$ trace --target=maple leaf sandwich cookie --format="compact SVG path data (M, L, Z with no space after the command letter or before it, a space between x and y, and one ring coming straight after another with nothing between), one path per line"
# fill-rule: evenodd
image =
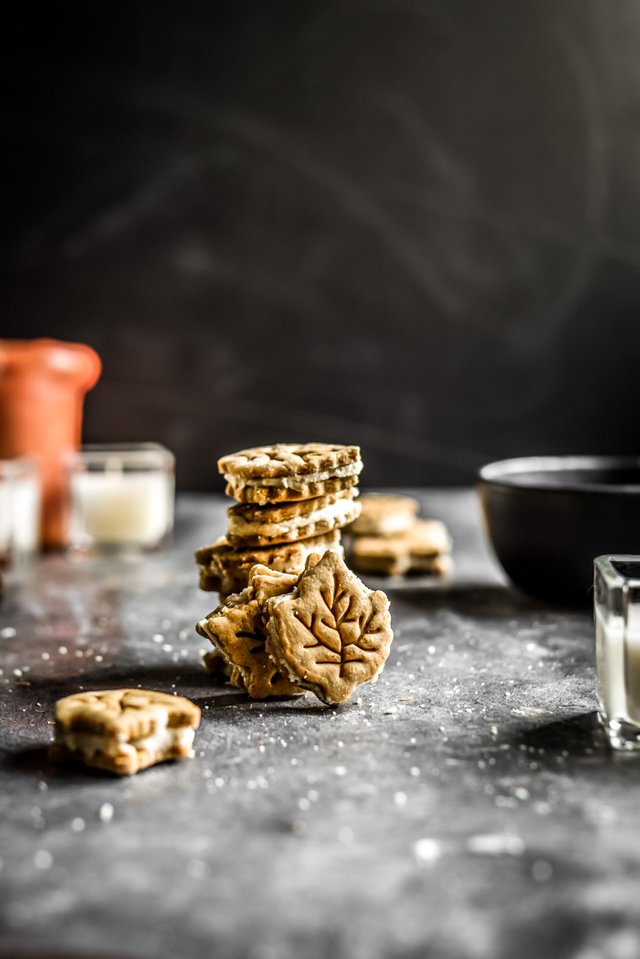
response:
M239 548L255 547L304 540L314 536L323 535L347 525L359 516L361 507L356 499L357 489L348 489L305 500L265 505L239 504L228 509L227 513L229 520L227 534L228 542Z
M334 445L321 443L306 443L302 444L278 444L244 450L222 457L218 462L218 469L227 482L226 493L241 503L263 504L310 499L350 489L357 485L362 466L359 447Z
M373 681L381 671L388 656L393 636L390 619L389 600L385 593L368 589L346 565L338 553L330 550L326 552L314 566L311 561L293 591L265 600L266 652L296 685L312 690L327 705L344 704L359 685Z
M297 575L278 572L256 564L252 569L249 586L239 594L235 594L196 624L197 632L212 642L229 667L229 675L231 684L247 692L252 698L259 699L277 696L301 695L305 691L290 681L288 677L268 655L265 646L266 639L263 622L263 610L266 600L294 588L298 581Z
M450 556L451 539L444 524L437 520L416 520L411 528L404 532L391 536L354 536L350 544L350 558L356 568L362 572L377 573L385 575L402 575L412 572L419 572L442 575L450 573L454 565Z
M369 493L360 497L361 513L345 531L348 535L347 543L349 560L359 572L383 575L402 575L417 573L442 576L451 574L453 570L453 561L451 557L452 541L444 524L438 520L417 518L419 503L412 497L399 494Z
M249 583L249 575L252 567L257 564L282 572L300 573L304 569L307 558L312 553L322 553L328 548L341 549L339 530L333 530L324 534L295 542L276 544L261 547L241 548L232 546L226 536L221 537L213 544L199 548L196 552L195 557L199 572L199 587L206 591L218 591L224 596L242 591Z
M88 765L122 775L131 775L155 763L192 756L194 735L201 718L201 710L186 698L153 691L137 689L117 689L77 693L59 700L55 708L55 734L54 751L59 757L75 757Z
M414 498L398 494L376 493L367 493L360 498L361 513L349 527L349 532L357 536L393 536L406 532L414 525L418 512L419 504Z

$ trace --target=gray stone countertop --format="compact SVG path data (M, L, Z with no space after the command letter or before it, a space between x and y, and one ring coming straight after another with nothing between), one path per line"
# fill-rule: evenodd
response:
M466 491L422 491L423 513L445 520L455 539L456 576L447 584L420 579L387 582L396 636L382 678L342 709L325 708L311 695L296 701L253 702L228 686L214 685L199 663L203 643L192 624L215 605L216 596L198 591L193 548L213 540L224 528L224 502L215 497L180 497L176 535L168 550L140 559L46 557L8 587L0 618L0 957L144 957L148 959L378 959L382 957L445 959L637 959L640 955L640 762L611 756L594 719L593 625L588 612L561 611L534 604L506 587L484 544L474 493ZM56 767L47 757L54 701L74 691L124 685L182 692L204 709L193 761L157 766L127 780L76 767Z

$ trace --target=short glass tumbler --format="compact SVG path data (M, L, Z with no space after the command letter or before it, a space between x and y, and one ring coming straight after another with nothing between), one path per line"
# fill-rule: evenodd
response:
M10 566L16 564L29 557L40 548L41 476L36 462L26 457L18 457L13 459L0 460L0 566Z
M153 443L115 445L87 445L70 458L71 530L71 546L75 548L123 548L154 549L162 543L172 529L174 516L174 456L168 449Z
M595 619L597 690L600 717L613 748L623 750L640 750L640 556L626 555L605 555L594 559L594 615Z

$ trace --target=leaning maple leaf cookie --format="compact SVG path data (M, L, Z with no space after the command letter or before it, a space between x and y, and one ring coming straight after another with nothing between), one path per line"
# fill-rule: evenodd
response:
M312 691L327 705L346 703L356 688L375 679L381 671L388 656L393 636L390 619L389 600L385 593L368 589L348 567L337 552L329 549L314 567L311 563L302 574L295 591L268 599L265 605L266 651L295 684Z
M298 580L298 576L275 571L256 564L251 571L250 585L239 594L235 594L196 624L197 633L210 640L223 656L229 668L229 677L231 684L246 691L252 698L261 699L276 696L303 695L304 690L290 682L288 677L266 653L262 613L264 599L294 588Z

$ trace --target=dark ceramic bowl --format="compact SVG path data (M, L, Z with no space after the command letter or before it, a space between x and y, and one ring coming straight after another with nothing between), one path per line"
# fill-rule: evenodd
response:
M499 561L513 584L532 596L552 603L588 605L592 600L593 560L597 555L608 553L640 554L640 457L573 457L535 457L506 460L485 465L479 473L478 491L489 538Z

